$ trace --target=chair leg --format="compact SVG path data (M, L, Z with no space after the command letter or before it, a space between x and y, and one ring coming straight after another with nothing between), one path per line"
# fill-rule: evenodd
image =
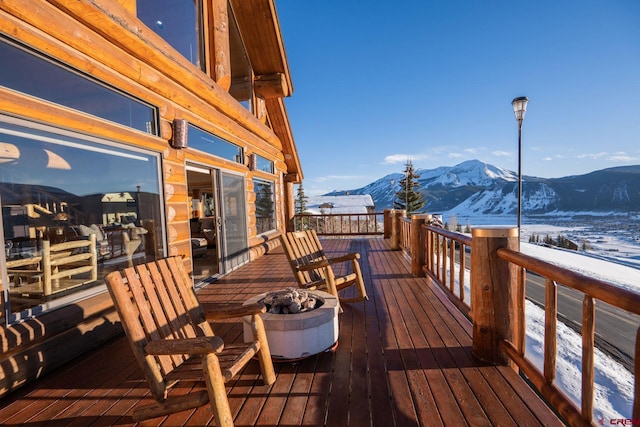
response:
M335 282L335 276L331 267L327 267L325 270L325 279L328 292L336 297L338 301L339 307L339 313L344 313L340 303L340 299L337 288Z
M257 357L259 362L264 384L269 385L274 384L276 377L271 356L262 318L257 314L253 314L252 319L251 326L253 330L253 334L260 344L260 349L257 354Z
M216 424L222 427L233 427L233 417L229 405L224 380L222 376L218 358L215 354L211 353L205 355L202 362L203 369L206 381L207 389L211 406L214 413Z
M357 260L352 260L352 268L356 275L356 283L361 300L364 301L368 300L368 298L365 287L359 263Z

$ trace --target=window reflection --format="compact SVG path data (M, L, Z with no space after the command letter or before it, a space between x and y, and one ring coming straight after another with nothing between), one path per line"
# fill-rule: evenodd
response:
M256 156L256 161L257 165L256 166L257 170L273 174L275 171L274 166L274 162L263 157L259 155Z
M155 259L163 255L159 170L159 159L156 155L49 131L0 122L0 197L2 207L3 233L8 284L9 312L16 314L55 300L63 300L74 293L101 284L105 274L114 270Z
M220 138L215 135L200 129L190 124L188 132L189 147L200 150L237 163L244 163L244 150L240 147Z
M192 63L204 70L204 63L202 59L201 34L201 14L198 0L137 0L137 17L153 31L166 41Z
M275 186L273 182L258 179L254 179L254 189L256 196L256 216L257 232L258 234L277 229L276 228L275 203L275 196L274 192Z
M22 48L0 37L0 57L2 61L0 68L0 85L17 91L74 109L142 131L153 134L157 134L156 117L156 110L152 107L104 85L90 78L42 56Z

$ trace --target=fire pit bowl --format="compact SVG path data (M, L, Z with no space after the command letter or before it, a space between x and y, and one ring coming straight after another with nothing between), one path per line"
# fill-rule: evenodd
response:
M320 353L334 346L338 339L338 321L339 303L336 297L326 292L314 290L305 292L318 301L314 309L298 313L279 314L268 312L261 315L263 322L272 358L286 360L303 358ZM243 319L244 340L249 341L253 340L248 316ZM244 304L263 302L272 292L258 295L248 300ZM287 290L277 291L282 292Z

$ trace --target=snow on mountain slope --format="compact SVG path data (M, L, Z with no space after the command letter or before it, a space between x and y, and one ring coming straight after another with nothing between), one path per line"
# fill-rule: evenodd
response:
M599 170L584 175L550 179L527 176L522 176L522 206L524 215L541 215L560 212L617 212L621 213L640 212L640 166L626 166ZM421 192L427 201L424 210L431 213L439 213L449 211L458 214L515 215L517 208L518 177L516 173L476 160L470 160L451 167L439 167L431 170L421 169L416 170ZM374 201L376 212L391 207L392 202L400 188L400 182L405 175L401 173L387 175L359 189L332 192L327 195L362 194L370 194Z

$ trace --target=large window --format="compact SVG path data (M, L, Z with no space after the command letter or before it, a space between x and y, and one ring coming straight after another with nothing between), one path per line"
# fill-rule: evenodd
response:
M100 286L105 273L164 256L164 245L161 202L160 155L96 139L0 116L0 203L2 210L2 228L0 243L4 242L4 253L0 253L3 292L6 318L12 321L71 302L103 290Z
M201 2L197 0L137 0L137 16L142 21L152 30L160 36L192 63L205 70L203 57L202 36Z
M188 147L200 150L234 162L244 164L244 150L240 147L210 133L189 124L188 137Z
M156 109L119 91L63 65L0 37L0 86L1 86L71 108L148 133L157 134Z
M269 181L258 179L254 179L254 190L256 195L256 199L255 203L256 207L256 220L257 232L258 234L274 230L277 228L276 220L275 197L274 191L275 187L274 183Z

